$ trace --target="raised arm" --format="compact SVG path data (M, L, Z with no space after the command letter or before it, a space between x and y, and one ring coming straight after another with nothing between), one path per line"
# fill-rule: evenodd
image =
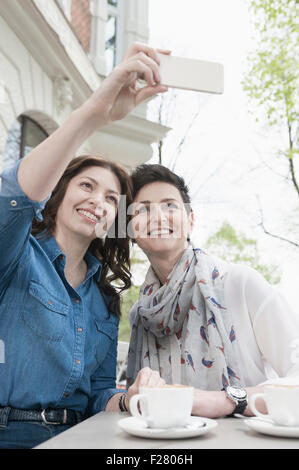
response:
M144 44L134 43L130 48L122 61L104 81L101 85L81 107L74 111L64 124L29 154L21 162L18 173L18 182L24 193L33 201L42 201L51 193L58 182L68 164L74 156L79 147L99 128L113 121L122 119L143 101L160 92L167 91L167 88L159 85L160 80L158 64L159 60L156 50ZM140 77L147 83L144 88L137 90L136 82ZM167 53L169 51L158 51Z

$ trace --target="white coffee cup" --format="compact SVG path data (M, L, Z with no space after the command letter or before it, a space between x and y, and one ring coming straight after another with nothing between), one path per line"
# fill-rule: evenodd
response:
M161 428L182 427L187 424L190 418L192 409L194 392L194 388L189 386L179 385L167 385L160 387L140 387L139 390L140 393L133 396L130 401L130 411L133 416L143 419L146 423L148 427L155 428ZM138 407L138 403L141 411L140 414Z
M297 385L270 385L266 387L264 393L259 393L252 395L249 401L250 407L252 411L255 415L264 419L269 419L278 425L287 426L299 426L299 384ZM255 403L258 398L262 398L265 402L268 412L269 413L261 413L256 408Z

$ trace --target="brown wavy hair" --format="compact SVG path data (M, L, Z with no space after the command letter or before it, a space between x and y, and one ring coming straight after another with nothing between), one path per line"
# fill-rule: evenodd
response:
M125 230L128 222L127 215L126 218L123 232L119 234L119 229L123 226L118 222L119 214L118 210L114 223L108 232L108 236L104 240L97 238L92 241L88 249L102 264L102 270L98 285L109 311L118 317L121 315L120 308L120 294L131 286L130 259L129 239ZM43 220L39 221L34 218L31 233L38 238L44 238L54 234L56 223L56 215L59 207L65 195L70 180L87 168L94 166L101 167L109 170L118 178L121 189L121 195L126 195L126 209L132 201L132 189L130 177L126 170L116 163L107 160L97 155L83 155L73 159L69 164L53 191L50 198L42 212ZM109 237L109 232L116 233L118 229L118 236L113 237ZM118 285L120 280L122 285Z

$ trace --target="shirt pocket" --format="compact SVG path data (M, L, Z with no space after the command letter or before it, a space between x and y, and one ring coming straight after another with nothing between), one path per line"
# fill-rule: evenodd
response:
M22 318L27 327L29 327L36 336L49 341L61 341L64 335L66 326L66 319L69 309L69 305L61 301L47 289L42 285L34 281L30 281L28 291L25 298L24 306L22 310Z
M106 356L111 345L113 341L115 341L118 335L118 326L111 321L102 321L95 319L96 332L98 337L98 339L95 351L96 358L99 363L102 363Z

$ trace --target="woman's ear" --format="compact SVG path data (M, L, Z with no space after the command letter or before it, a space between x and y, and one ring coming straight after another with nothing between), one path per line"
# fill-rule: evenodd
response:
M189 242L191 237L191 234L193 229L195 218L193 210L191 209L190 213L188 217L189 224L189 228L187 237L187 241Z

